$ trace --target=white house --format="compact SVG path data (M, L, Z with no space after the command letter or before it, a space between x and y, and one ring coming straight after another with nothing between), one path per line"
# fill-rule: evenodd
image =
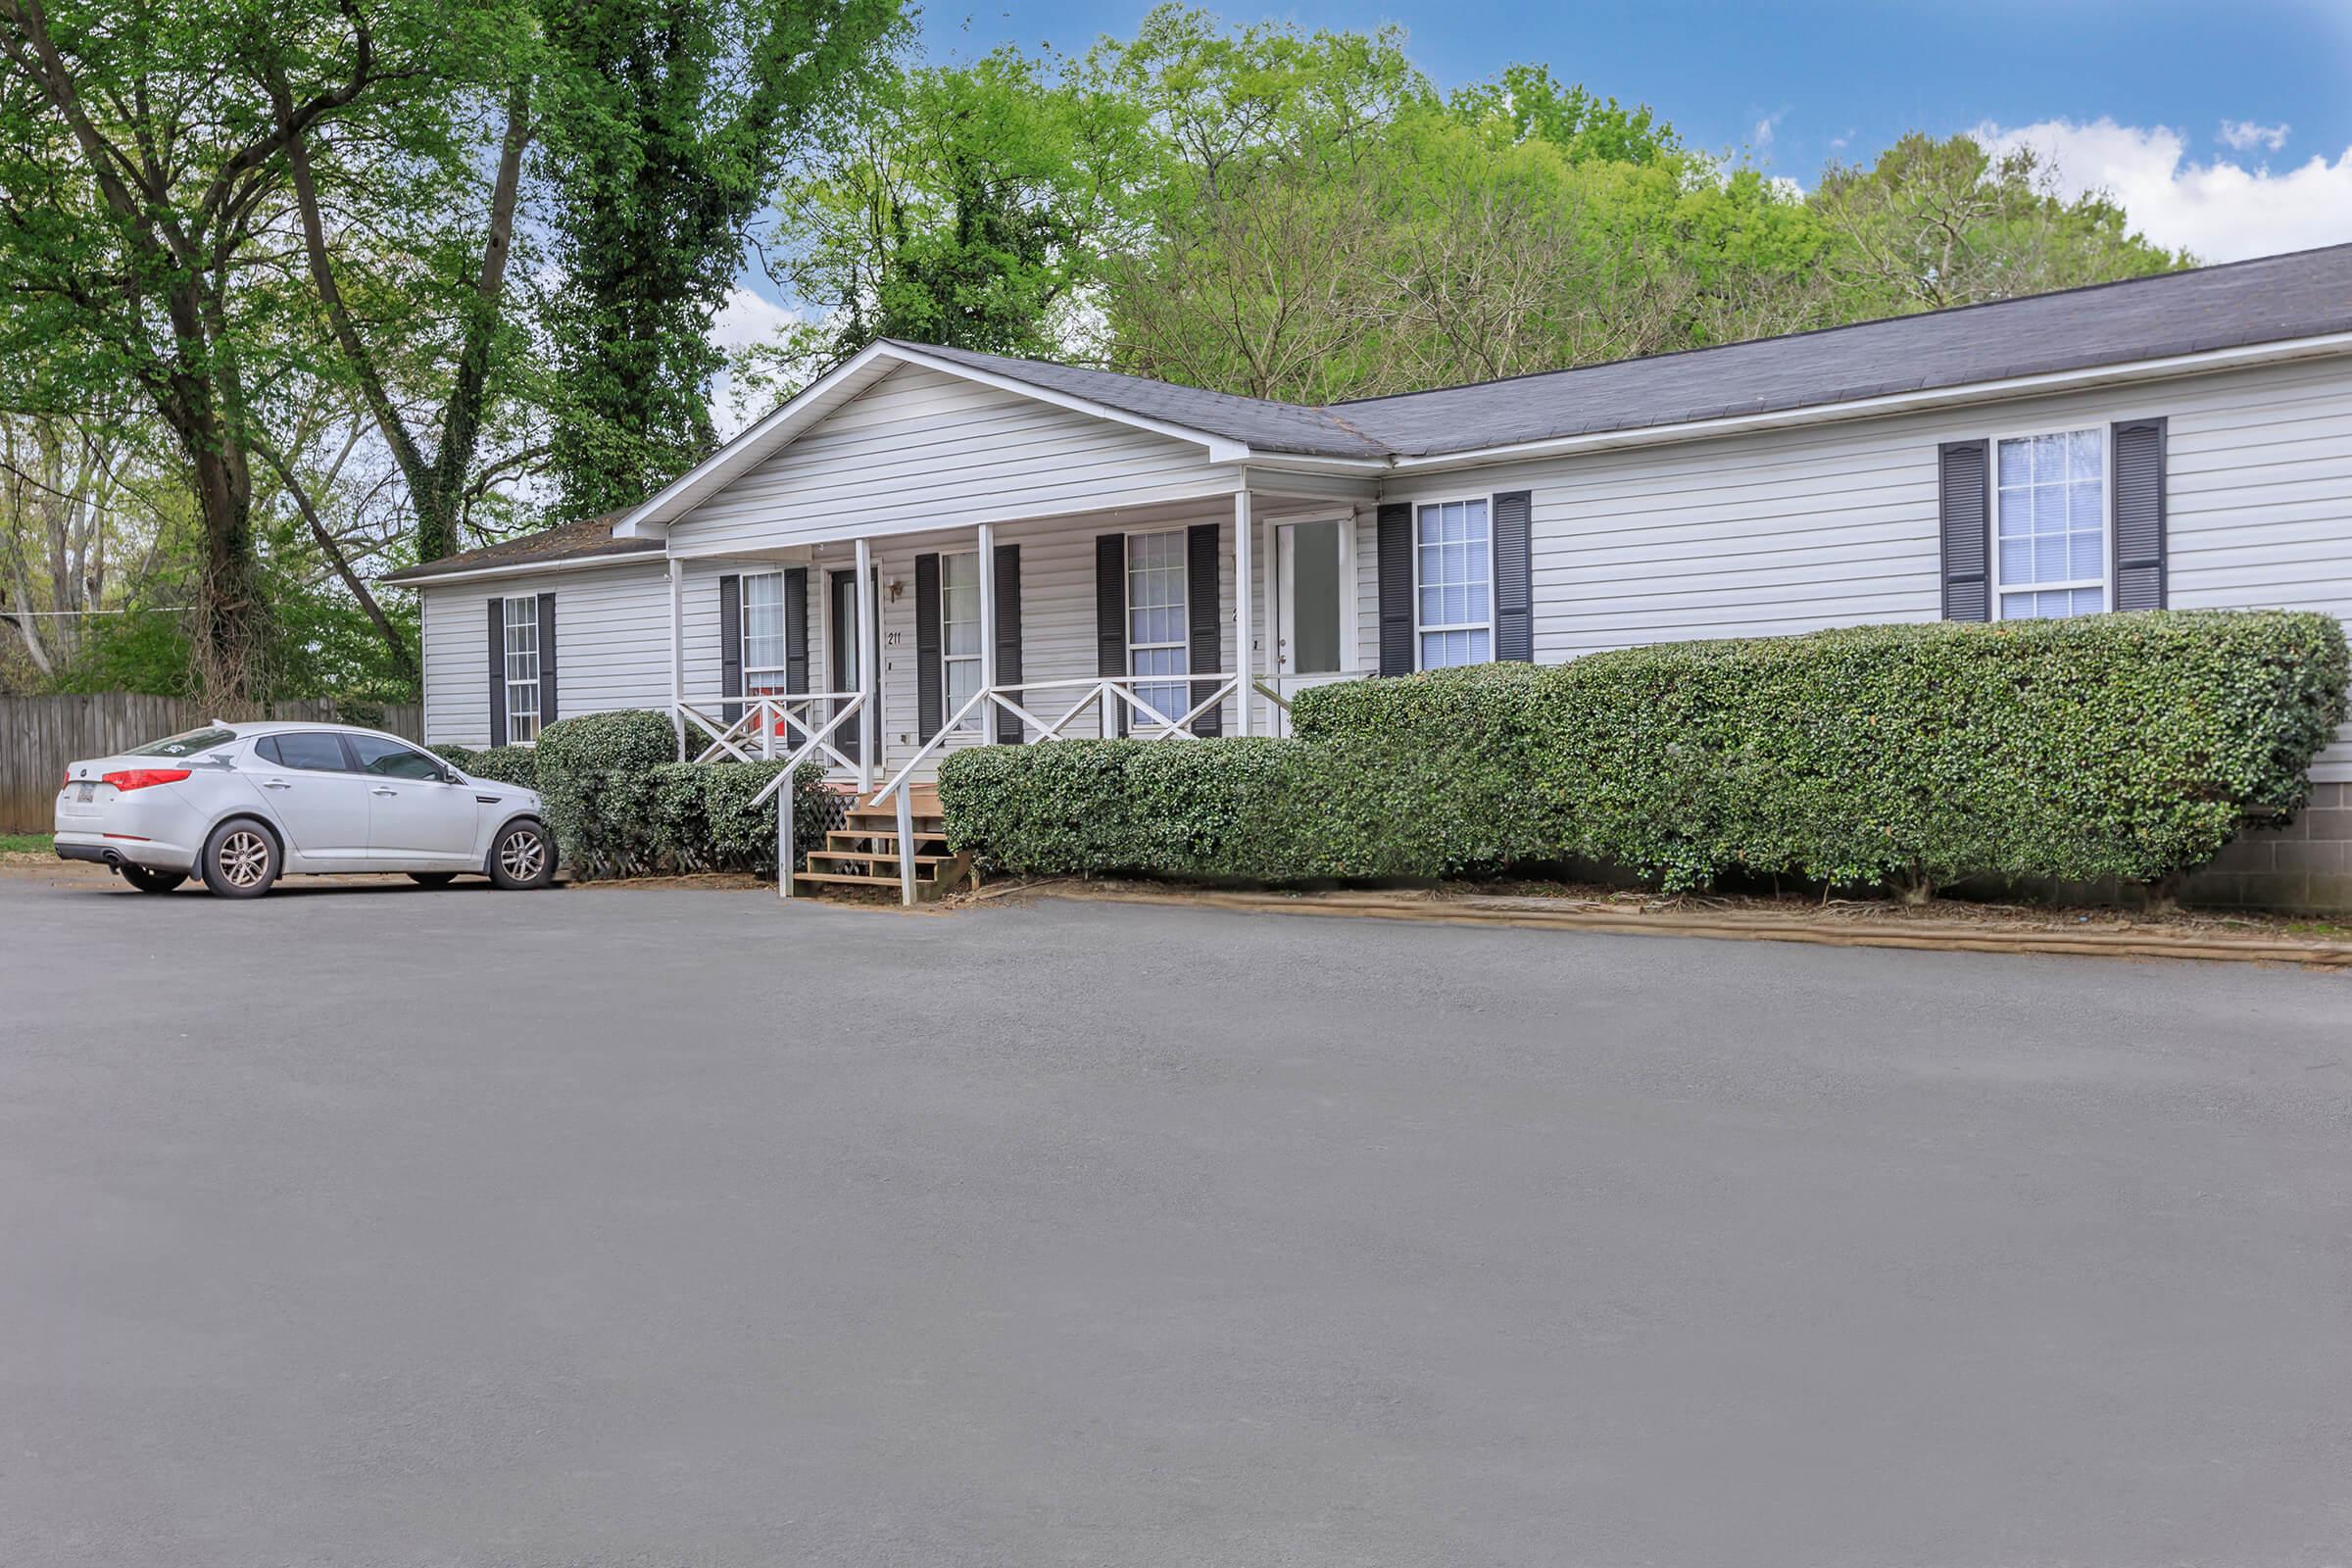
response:
M555 716L636 706L731 725L731 748L779 754L805 744L865 789L926 778L947 747L1054 735L1279 733L1289 694L1304 683L1499 659L1560 662L1590 651L1674 639L1783 634L1850 623L2069 614L2129 608L2291 607L2352 615L2352 245L1652 359L1321 408L1250 400L1094 370L890 341L876 343L637 508L393 573L422 599L426 740L470 746L526 741ZM2352 905L2352 735L2317 763L2318 801L2290 841L2260 834L2235 847L2204 891L2267 904Z

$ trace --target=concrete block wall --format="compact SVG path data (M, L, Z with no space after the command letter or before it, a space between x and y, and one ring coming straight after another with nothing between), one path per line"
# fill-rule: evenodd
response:
M2198 906L2340 913L2352 912L2352 783L2316 783L2310 805L2291 824L2243 833L2210 865L2187 880L2181 892L2181 902Z

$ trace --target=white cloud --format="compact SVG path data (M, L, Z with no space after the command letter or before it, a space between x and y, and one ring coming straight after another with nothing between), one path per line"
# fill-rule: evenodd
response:
M2184 136L2169 127L2129 127L2104 118L2084 125L2061 120L2015 127L1984 123L1970 133L1996 153L2029 145L2047 157L2061 191L2069 197L2102 188L2122 204L2133 227L2161 245L2186 248L2202 261L2219 262L2352 241L2352 147L2331 162L2317 155L2301 166L2280 172L2221 159L2204 165L2187 160Z
M712 321L711 338L720 348L732 351L764 341L799 318L797 313L738 284L730 290L727 301Z
M1754 126L1751 139L1757 147L1769 147L1774 141L1778 123L1784 117L1785 111L1771 114L1758 121Z
M739 283L730 290L728 299L711 322L710 340L723 350L731 352L766 341L800 318L797 312L767 299ZM763 411L737 411L731 374L722 370L714 379L709 401L715 427L722 438L730 439L745 427L751 415Z
M2216 139L2234 150L2250 151L2260 146L2274 152L2280 150L2288 138L2291 126L2284 122L2274 125L2265 125L2249 121L2223 120Z

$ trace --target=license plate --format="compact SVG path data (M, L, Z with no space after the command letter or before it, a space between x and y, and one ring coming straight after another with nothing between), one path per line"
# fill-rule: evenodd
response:
M75 785L76 794L75 798L80 803L86 804L94 801L95 785L89 782L82 782Z

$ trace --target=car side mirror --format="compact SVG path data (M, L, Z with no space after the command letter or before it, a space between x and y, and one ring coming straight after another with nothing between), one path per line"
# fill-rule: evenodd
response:
M453 766L445 766L443 772L443 782L453 785L464 785L470 782L463 773Z

